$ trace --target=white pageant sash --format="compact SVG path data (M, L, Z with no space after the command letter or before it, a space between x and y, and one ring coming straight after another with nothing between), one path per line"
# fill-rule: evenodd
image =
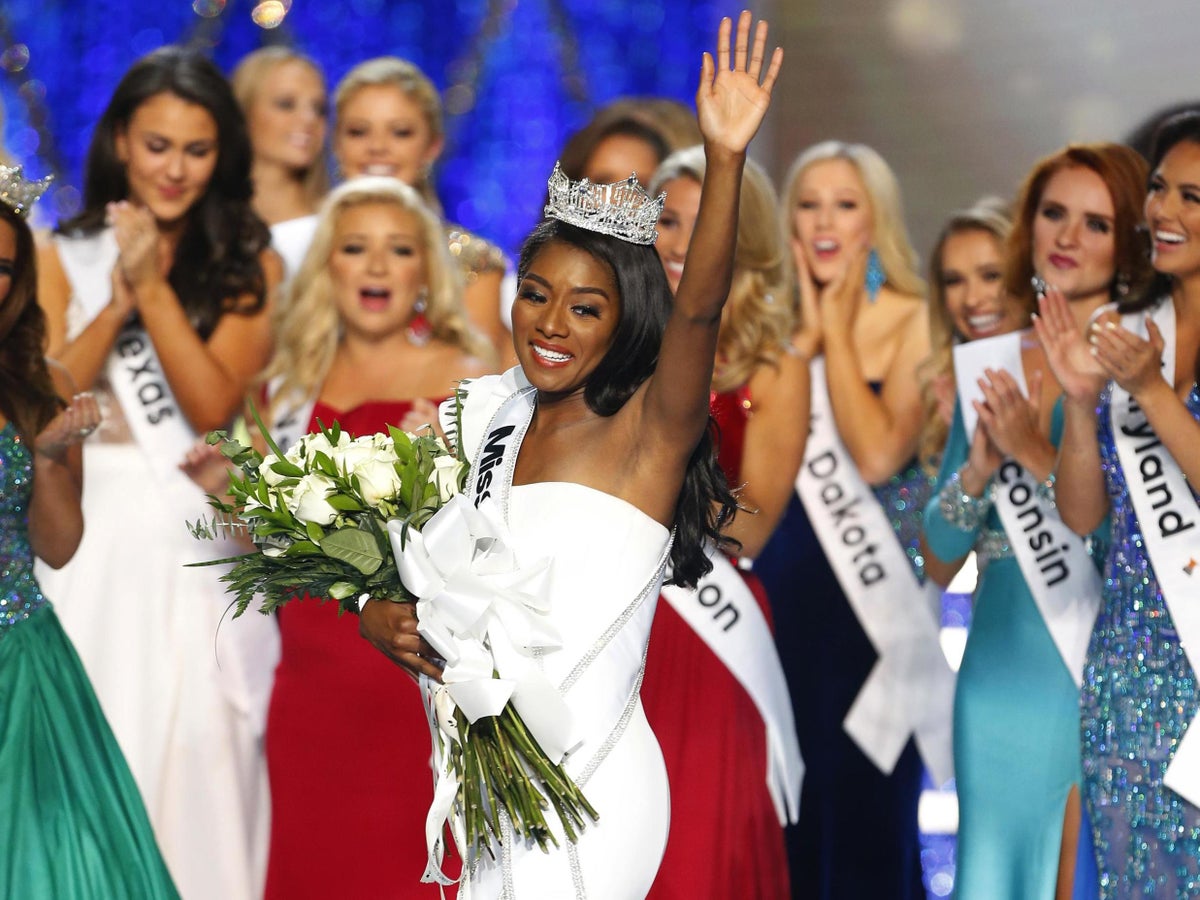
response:
M797 822L804 766L796 733L793 711L786 681L771 631L755 597L745 581L725 556L711 547L708 554L714 569L700 581L695 590L669 585L663 587L661 594L745 689L763 718L768 742L767 785L781 825Z
M1111 417L1115 444L1131 500L1159 586L1183 648L1194 670L1200 669L1200 533L1196 528L1200 513L1180 466L1164 447L1132 395L1113 382L1111 398ZM1193 719L1166 772L1164 783L1193 804L1200 804L1200 724ZM1174 303L1168 298L1149 313L1126 314L1122 319L1123 327L1147 339L1146 317L1152 318L1164 338L1163 370L1169 384L1174 382L1176 321Z
M267 391L267 399L272 408L272 416L270 424L270 433L277 446L286 453L295 444L308 433L308 424L311 420L316 403L315 394L297 403L288 402L279 394L283 381L283 376L278 376L269 383ZM327 426L331 423L322 423Z
M1102 586L1098 571L1088 555L1085 542L1062 522L1055 504L1041 493L1038 481L1012 458L1006 458L995 475L995 506L1028 588L1067 669L1078 686L1082 686L1083 669L1091 634L1099 609ZM980 393L976 381L984 376L984 368L1005 369L1016 380L1024 395L1028 395L1021 356L1021 334L1016 332L959 345L974 352L962 353L955 347L955 371L964 423L968 421L966 413ZM967 436L970 441L977 417L972 414Z
M810 432L796 488L813 528L851 606L879 657L844 721L844 728L864 753L883 773L891 773L910 735L915 735L918 750L939 785L954 776L951 727L955 679L939 643L940 593L933 584L921 585L886 515L859 472L837 432L827 387L823 358L811 363L812 391Z

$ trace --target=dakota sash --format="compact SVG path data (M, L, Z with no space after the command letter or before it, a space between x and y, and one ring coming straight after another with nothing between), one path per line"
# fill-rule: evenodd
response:
M1099 609L1102 586L1098 571L1088 555L1084 541L1062 522L1054 502L1039 489L1039 482L1015 460L1007 457L994 475L995 498L994 504L1029 590L1064 663L1078 687L1082 685L1083 668L1092 631ZM955 351L955 368L960 402L969 441L977 424L971 401L982 396L977 384L987 368L1007 370L1027 395L1021 356L1021 333L1011 333L960 345L966 352Z
M883 773L891 773L910 735L914 735L918 749L939 785L953 776L951 725L955 679L939 643L940 593L934 585L921 585L886 516L838 436L827 387L823 358L811 363L812 391L810 432L796 488L813 528L850 605L879 657L844 721L844 728L864 753Z
M796 733L793 711L787 685L771 631L755 597L743 578L723 554L709 546L708 553L714 569L698 583L696 590L671 585L663 586L661 594L743 687L754 703L765 725L768 742L767 786L782 826L797 821L804 766Z
M1131 500L1158 583L1183 648L1193 668L1200 671L1200 573L1196 561L1200 554L1200 531L1196 528L1200 512L1178 463L1162 445L1142 410L1129 393L1113 382L1111 398L1111 417L1115 444ZM1193 804L1200 805L1200 727L1194 719L1177 748L1163 782ZM1163 370L1169 383L1173 383L1175 368L1175 308L1169 297L1150 312L1124 315L1122 326L1144 338L1149 338L1145 318L1152 318L1164 337Z
M177 467L198 437L179 408L150 338L140 324L127 323L117 337L105 365L105 373L136 442L149 458L153 469L168 484L183 478ZM69 324L70 336L75 337L101 312L111 299L110 273L117 263L119 249L111 228L84 237L56 238L56 248L78 305Z

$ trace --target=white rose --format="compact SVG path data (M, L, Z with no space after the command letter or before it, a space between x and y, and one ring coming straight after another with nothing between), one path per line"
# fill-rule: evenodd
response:
M395 469L394 460L386 460L381 452L380 457L369 459L360 464L353 472L358 476L363 499L372 507L377 507L382 499L393 499L399 491L401 480Z
M303 439L307 458L311 460L317 452L321 452L332 458L335 454L333 445L323 433L318 432L307 436ZM339 434L337 448L347 447L351 442L350 436L344 431Z
M272 469L272 465L279 462L280 458L274 454L267 454L263 459L258 468L259 475L270 487L274 487L281 483L285 477Z
M437 456L434 461L433 477L438 489L440 501L444 504L453 496L460 492L459 483L460 474L465 466L463 462L452 456Z
M323 525L331 524L337 516L337 511L324 499L334 493L335 486L329 478L318 474L309 474L300 478L288 500L288 508L300 521Z
M360 465L373 457L375 453L375 449L371 441L360 438L342 447L336 448L331 455L331 458L340 471L349 474L356 470Z

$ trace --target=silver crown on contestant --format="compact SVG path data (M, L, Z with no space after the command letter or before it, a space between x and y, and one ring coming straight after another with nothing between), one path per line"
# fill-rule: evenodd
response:
M32 206L48 188L53 179L52 175L39 180L31 181L22 177L22 166L10 167L0 165L0 202L7 206L21 217L25 217Z
M586 178L573 183L562 171L557 162L548 182L549 201L544 210L545 215L584 229L610 235L629 242L644 245L654 244L658 235L656 226L664 206L665 192L652 199L639 184L635 175L631 175L627 180L610 184L593 184Z

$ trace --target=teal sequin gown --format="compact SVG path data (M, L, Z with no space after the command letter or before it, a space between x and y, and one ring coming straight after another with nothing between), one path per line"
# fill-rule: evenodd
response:
M954 715L954 757L960 810L955 895L966 900L1052 900L1056 888L1066 800L1071 788L1082 782L1078 739L1079 691L1057 649L1008 544L998 513L992 508L980 528L968 532L947 521L937 492L967 459L969 448L960 409L956 409L938 480L938 489L925 511L926 541L931 552L949 561L976 549L980 572L969 633L957 679ZM1076 866L1075 898L1096 896L1087 834L1081 834L1081 863ZM1061 440L1061 403L1053 411L1052 442Z
M1147 552L1113 440L1110 390L1102 396L1098 431L1112 524L1111 545L1105 565L1102 604L1090 645L1084 675L1082 728L1083 768L1089 811L1093 822L1103 898L1148 897L1165 900L1200 897L1200 810L1163 785L1163 778L1180 740L1200 708L1200 685L1181 645ZM1193 417L1200 420L1200 389L1194 385L1186 404Z
M178 896L158 850L139 794L72 645L34 577L27 518L33 471L31 454L10 423L0 429L0 849L0 897L27 900L94 900L174 898Z

